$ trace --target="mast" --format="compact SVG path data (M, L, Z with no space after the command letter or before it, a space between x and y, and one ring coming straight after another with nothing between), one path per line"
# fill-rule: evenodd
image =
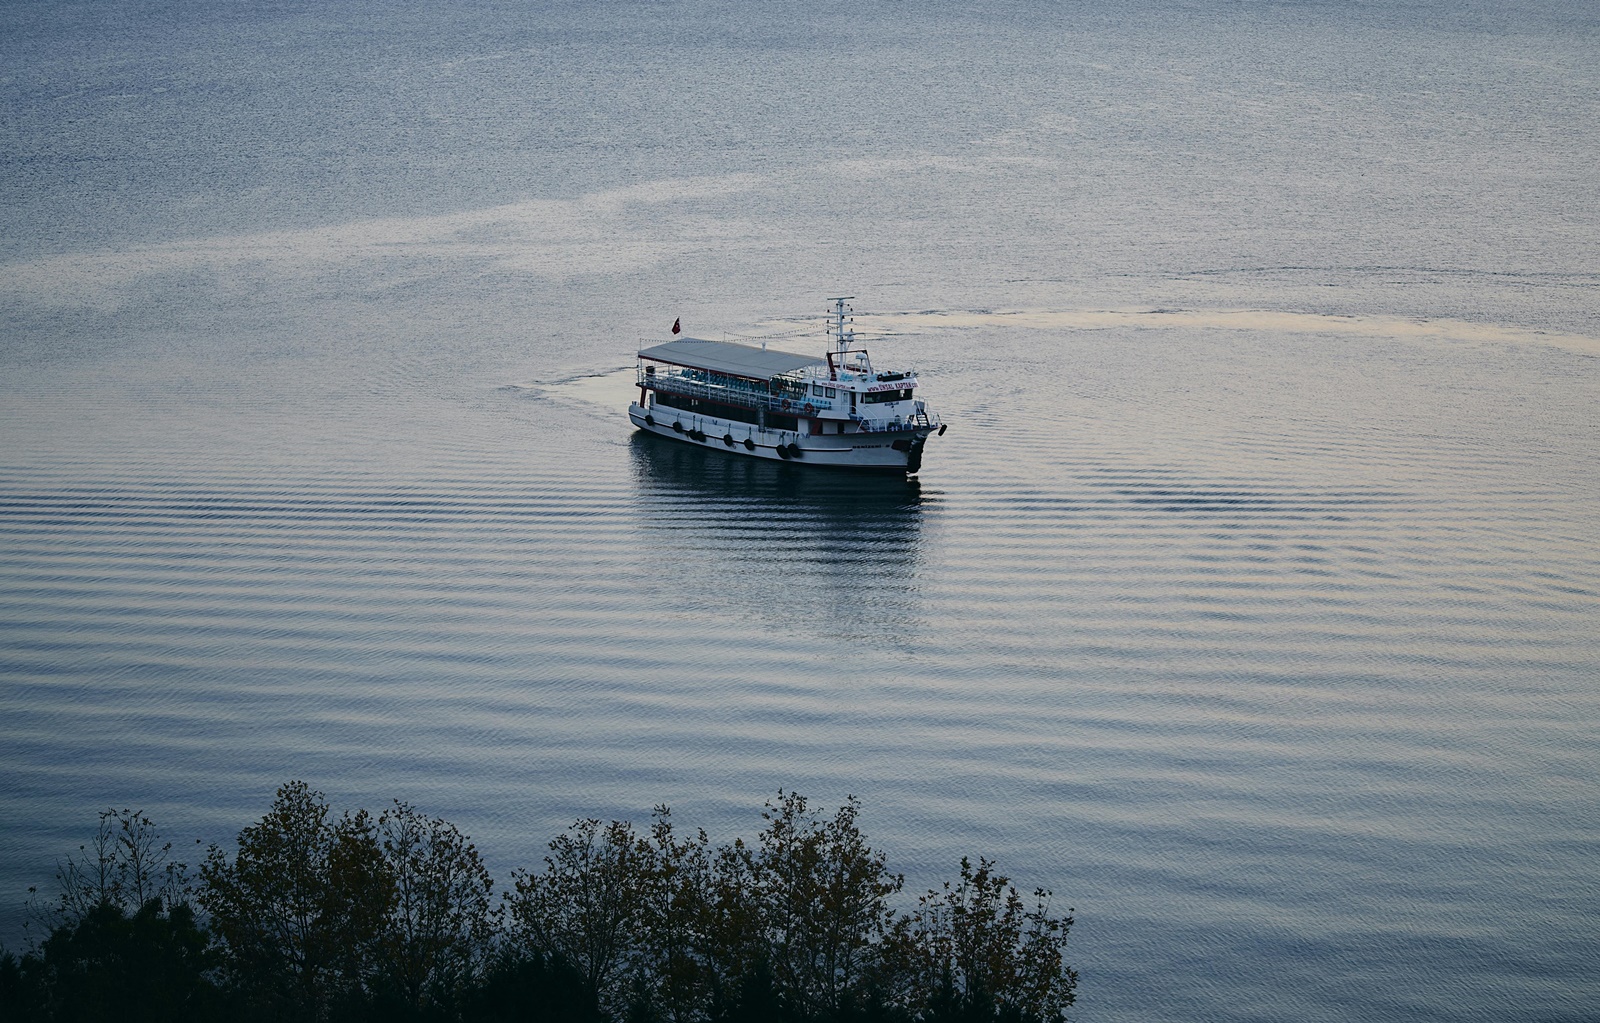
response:
M847 317L852 310L845 303L856 296L842 296L828 299L834 304L832 330L836 344L836 354L841 355L840 363L844 362L842 357L847 351L849 346L854 340L853 329L847 326L847 322L853 322L853 317Z

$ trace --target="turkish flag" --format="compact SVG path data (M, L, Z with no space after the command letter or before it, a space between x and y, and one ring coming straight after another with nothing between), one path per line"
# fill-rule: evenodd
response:
M670 332L675 335L681 332L681 318L675 319L675 320Z

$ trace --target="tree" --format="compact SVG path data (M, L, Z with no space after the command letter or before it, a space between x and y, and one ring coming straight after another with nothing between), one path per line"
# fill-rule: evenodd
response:
M623 982L632 967L635 933L640 924L644 887L637 838L629 822L615 821L603 827L597 818L576 821L564 834L551 841L542 873L516 872L509 907L521 942L531 951L570 965L580 976L589 995L607 1012L623 1008Z
M383 965L387 982L415 1012L456 1005L479 976L489 959L501 913L491 902L493 883L475 847L452 825L440 818L429 818L399 800L378 819L377 832L394 894L383 943Z
M0 1016L14 1023L26 1023L46 1019L45 1000L37 975L35 957L18 957L8 950L0 948Z
M705 954L711 987L710 1012L714 1020L758 1019L763 1011L770 1018L777 1018L779 1003L773 980L765 914L756 896L755 858L744 841L736 838L731 844L719 847L712 853L705 896Z
M767 1023L797 1019L796 1015L778 995L766 954L760 954L727 984L719 978L713 988L711 1000L708 1007L710 1023Z
M364 811L334 820L322 794L295 780L279 788L272 809L258 823L239 832L237 853L231 862L219 848L212 846L202 867L199 899L224 947L225 960L234 983L263 1011L283 1018L324 1019L336 1003L364 997L376 973L387 919L395 899L394 883L384 861L370 816Z
M763 817L767 822L755 849L747 851L754 896L770 952L770 964L776 989L793 1010L806 1015L836 1016L842 1006L867 999L875 947L895 918L886 901L903 887L903 878L888 871L884 854L871 848L858 825L859 803L853 796L827 820L798 793L780 791L777 803L767 802Z
M535 952L501 949L490 962L479 984L468 993L462 1018L479 1023L605 1023L583 978L566 963Z
M209 977L216 963L210 939L187 903L190 888L186 866L171 858L172 846L142 811L108 809L100 814L94 837L56 866L57 899L44 908L31 888L34 920L48 926L47 936L20 960L7 954L0 969L7 1018L23 1020L202 1020L218 1013L221 995Z
M35 916L55 921L46 939L20 959L0 952L0 1018L30 1021L252 1018L275 1021L536 1021L589 1023L1061 1023L1078 979L1063 958L1072 916L1054 916L1045 889L1026 900L990 860L961 860L959 879L925 893L904 916L888 908L904 883L862 833L853 796L830 816L793 791L766 803L758 837L713 847L704 832L678 833L667 806L656 807L647 834L622 821L581 820L551 842L542 871L519 873L503 909L492 905L493 883L473 844L454 826L399 801L375 819L364 810L336 816L323 796L300 781L280 787L268 813L240 832L233 856L211 846L192 893L211 918L208 934L185 901L189 877L147 817L127 810L102 813L95 838L57 866L58 898Z
M643 1019L652 1011L673 1023L687 1023L704 1018L714 974L710 944L714 917L712 855L706 833L702 829L688 838L679 838L674 830L669 807L656 806L649 835L636 840L636 856L642 884L636 935L638 965L631 1016Z
M33 918L51 928L75 924L100 906L113 906L125 912L137 912L153 899L166 908L188 900L190 885L186 864L172 860L172 843L163 839L152 820L140 811L108 808L100 813L94 837L56 866L57 900L50 906L39 905L37 888L30 888Z
M897 920L886 943L886 957L900 965L902 999L916 1014L928 1021L993 1020L1060 1021L1075 998L1076 974L1065 964L1064 947L1073 918L1051 916L1048 890L1036 888L1031 909L1008 879L994 870L994 862L980 858L977 868L963 857L959 881L925 893L910 914Z
M221 1017L222 997L208 975L215 964L208 934L198 926L189 905L182 903L165 912L159 898L151 898L132 915L105 901L75 921L58 926L31 955L25 956L20 968L34 987L33 1005L38 1018L68 1023L109 1020L139 1021L201 1021Z

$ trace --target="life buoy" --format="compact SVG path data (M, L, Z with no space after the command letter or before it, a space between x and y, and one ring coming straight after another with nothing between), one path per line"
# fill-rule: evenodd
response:
M814 413L816 410L813 404L808 402L804 406L804 410L808 415Z
M788 411L791 407L791 402L787 399L783 399L781 402L781 409Z

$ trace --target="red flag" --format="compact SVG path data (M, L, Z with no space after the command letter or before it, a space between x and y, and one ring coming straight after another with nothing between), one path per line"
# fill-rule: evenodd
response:
M670 332L675 335L681 332L681 318L676 318Z

